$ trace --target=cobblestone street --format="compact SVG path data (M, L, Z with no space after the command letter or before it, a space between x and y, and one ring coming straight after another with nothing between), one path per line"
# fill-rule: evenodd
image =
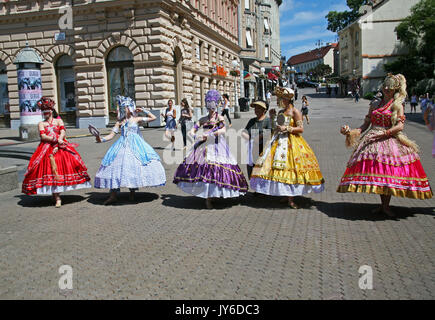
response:
M128 190L124 189L119 202L111 206L103 206L109 190L87 189L62 194L63 208L55 209L50 196L26 196L18 189L0 194L0 299L341 299L435 299L434 199L424 200L393 198L390 204L397 215L396 219L370 213L380 201L378 195L337 193L336 189L351 152L345 147L344 138L339 132L340 125L360 126L368 109L368 101L330 98L314 93L314 89L301 89L296 107L301 108L300 96L306 94L310 102L310 125L305 124L304 137L316 154L326 181L324 193L295 198L307 208L292 210L272 197L255 197L250 193L238 199L220 199L216 201L216 209L206 211L203 199L186 195L171 182L177 165L163 163L166 171L167 186L139 190L135 204L128 201ZM29 159L38 142L14 144L18 131L0 128L0 165L18 165L21 182ZM433 134L428 131L419 114L407 114L405 133L420 145L421 161L434 189L435 183L435 161L431 156ZM93 180L103 157L111 143L96 144L94 138L88 136L73 138ZM144 139L163 157L164 148L171 144L163 140L164 128L155 129L147 128L143 130ZM58 270L61 265L70 265L73 270L73 290L60 290L58 284L60 276ZM359 269L363 264L373 268L373 290L361 290L358 284L360 276ZM252 111L233 121L233 128L241 129L253 115ZM67 129L67 136L84 135L88 130ZM246 165L240 165L246 176Z

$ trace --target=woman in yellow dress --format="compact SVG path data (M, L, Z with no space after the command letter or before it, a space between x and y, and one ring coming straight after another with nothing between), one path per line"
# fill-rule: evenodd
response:
M252 189L259 193L275 196L287 196L286 200L291 208L299 208L293 201L293 196L298 196L312 192L318 193L324 191L324 180L314 153L308 144L301 135L304 131L302 118L302 114L293 106L292 101L294 94L293 90L289 88L276 87L275 93L279 101L279 106L283 109L279 112L275 123L274 119L271 119L274 127L274 133L263 153L257 161L253 170L250 182Z

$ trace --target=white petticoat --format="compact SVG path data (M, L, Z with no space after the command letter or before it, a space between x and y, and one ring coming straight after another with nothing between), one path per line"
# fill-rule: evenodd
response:
M238 197L246 193L226 188L220 187L214 184L202 182L191 183L187 182L180 182L176 184L180 189L189 194L191 194L197 197L206 198L214 198L212 197L221 198L229 198Z
M87 181L87 182L80 184L75 185L55 186L44 186L41 188L37 188L36 190L37 194L44 195L56 193L63 193L63 192L76 190L84 188L92 188L91 182Z
M292 184L292 185L278 182L259 178L252 178L250 181L250 186L255 192L273 196L298 196L312 192L319 193L324 191L324 184L318 185Z

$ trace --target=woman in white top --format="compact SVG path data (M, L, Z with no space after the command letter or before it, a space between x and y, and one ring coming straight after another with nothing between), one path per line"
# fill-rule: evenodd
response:
M173 103L172 99L168 99L168 106L166 109L164 114L161 114L165 119L166 124L165 129L166 129L165 134L166 137L171 140L172 144L172 150L175 150L174 144L175 142L175 137L174 133L177 128L176 117L176 111L173 107Z

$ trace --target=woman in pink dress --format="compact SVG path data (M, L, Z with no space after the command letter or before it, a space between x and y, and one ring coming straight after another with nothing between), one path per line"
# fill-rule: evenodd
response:
M402 102L406 95L406 80L402 74L395 75L389 74L384 81L382 89L384 96L382 100L370 105L369 113L366 115L364 123L360 128L352 130L347 126L341 127L341 133L345 135L348 146L356 146L337 190L339 192L362 192L380 194L382 205L374 210L374 214L383 212L389 216L395 216L389 206L391 196L407 197L417 199L428 199L433 196L429 181L421 164L416 143L408 139L403 133L405 118ZM369 130L360 138L361 133L365 131Z

